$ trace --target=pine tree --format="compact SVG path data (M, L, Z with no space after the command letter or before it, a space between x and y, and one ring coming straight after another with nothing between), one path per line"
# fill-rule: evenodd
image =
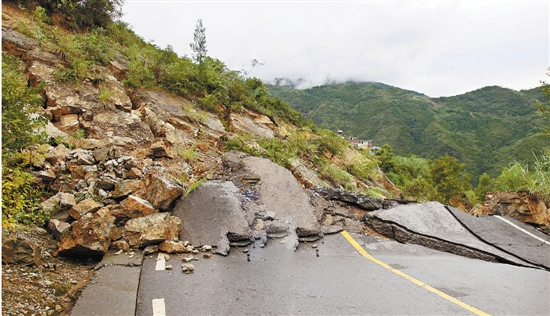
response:
M194 32L194 42L190 44L190 46L194 53L193 56L193 60L199 64L199 66L203 64L207 54L206 36L205 31L205 27L203 26L202 19L198 19Z

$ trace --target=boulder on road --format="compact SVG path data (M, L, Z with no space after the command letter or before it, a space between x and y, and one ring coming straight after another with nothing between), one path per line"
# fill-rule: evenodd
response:
M149 245L154 245L159 244L165 240L170 240L178 237L181 225L181 219L175 216L172 216L168 213L156 213L143 217L132 219L125 223L125 228L130 246L141 247L145 247Z
M172 253L188 253L194 250L193 246L189 245L187 245L183 242L179 240L165 240L158 246L158 250L167 253L171 254Z
M155 213L157 210L147 201L131 194L126 200L121 203L123 212L121 217L129 218L133 218L142 217Z

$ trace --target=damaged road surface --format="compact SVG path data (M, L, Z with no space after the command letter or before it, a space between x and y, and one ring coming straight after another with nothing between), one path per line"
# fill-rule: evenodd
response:
M172 215L162 213L149 215L170 219L170 223L181 223L178 229L155 229L155 236L134 238L134 243L146 246L140 275L128 268L104 266L98 272L98 276L83 293L82 298L94 298L78 302L80 315L94 315L94 302L109 302L114 296L106 289L119 289L110 283L125 282L131 275L140 279L127 289L139 284L136 295L126 300L136 309L112 314L145 315L259 314L275 315L328 314L397 315L461 315L465 314L530 315L550 315L550 242L547 235L507 217L488 216L474 217L436 202L416 204L398 200L382 200L334 188L314 187L305 191L289 171L267 160L236 152L227 152L216 176L175 201ZM137 225L127 225L127 231L140 231L132 228ZM118 273L117 277L109 278L108 273Z
M547 244L520 231L497 218L476 218L434 202L417 205L402 205L403 201L379 200L338 189L315 187L305 193L289 171L267 160L229 151L224 157L225 172L215 180L204 183L176 204L173 214L183 221L179 238L196 246L213 250L222 256L197 251L193 254L154 254L144 257L136 310L138 315L265 314L271 315L310 314L418 315L511 314L550 315L550 279ZM529 228L530 233L540 239L548 236ZM386 237L373 237L373 230Z
M343 234L328 235L314 243L301 243L296 251L289 249L282 239L270 239L263 249L258 241L244 248L232 248L227 257L215 256L207 259L197 255L194 273L185 274L178 270L158 270L156 255L146 257L142 269L136 315L156 315L251 314L274 315L304 314L429 315L489 314L502 315L549 315L550 273L543 270L489 262L437 251L419 245L403 244L380 237L350 234L358 249ZM165 263L179 268L183 255L171 255ZM364 256L363 251L374 257L374 261ZM423 282L423 287L411 280Z

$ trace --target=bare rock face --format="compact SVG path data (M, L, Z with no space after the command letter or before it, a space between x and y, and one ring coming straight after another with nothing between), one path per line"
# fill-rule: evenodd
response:
M482 214L493 214L505 216L509 216L523 222L535 224L543 226L550 226L550 212L547 208L544 203L537 195L529 193L525 191L520 191L518 192L491 192L487 193L484 205L482 210Z
M325 198L329 200L336 200L354 204L366 210L372 211L380 209L385 209L391 206L387 204L391 201L386 201L357 193L335 188L323 187L314 187L312 190L316 193Z
M183 194L183 187L176 181L162 174L156 173L149 173L143 180L145 190L140 192L139 196L149 201L153 207L162 210L169 210L170 205Z
M163 134L163 125L169 123L176 128L194 135L199 131L192 123L198 123L206 127L213 136L217 137L224 133L225 129L222 123L214 114L206 112L198 112L189 101L179 97L175 97L165 92L151 91L139 91L144 96L138 102L138 108L142 107L147 109L146 117L148 122L152 123L157 128L152 128L159 134Z
M266 127L262 124L258 123L246 116L234 113L230 113L230 119L231 123L234 129L241 132L248 133L261 137L269 138L273 138L274 134L272 130Z
M111 215L109 209L104 207L94 214L88 213L77 221L72 223L71 229L66 231L61 235L60 244L58 251L59 255L66 256L74 256L100 258L108 251L112 241L116 236L117 229L114 223L115 217Z
M38 42L16 31L6 27L2 27L2 49L7 51L14 55L18 56L25 55L29 51L33 49L38 47Z
M2 233L2 262L8 264L15 264L13 263L28 265L39 265L40 261L41 249L37 246L22 238L12 234Z
M149 127L145 123L141 121L141 117L136 113L129 113L121 111L105 111L94 115L91 130L94 137L101 139L110 137L115 135L119 137L128 137L133 139L138 144L142 144L153 140L154 136Z
M300 182L309 188L316 186L323 186L325 187L330 186L324 180L320 179L314 171L306 167L303 162L300 158L295 158L291 163L291 169Z
M181 220L177 217L169 215L169 213L155 213L148 216L132 219L125 223L125 228L130 246L141 247L145 247L149 245L159 244L165 240L177 239L181 225Z

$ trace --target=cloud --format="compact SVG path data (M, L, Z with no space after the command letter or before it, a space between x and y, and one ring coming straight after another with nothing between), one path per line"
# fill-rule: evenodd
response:
M232 69L248 68L252 59L266 62L264 66L255 68L251 74L265 81L286 77L295 80L302 77L305 81L303 87L323 84L329 80L377 81L435 96L459 94L488 85L501 85L516 89L523 89L538 86L549 65L549 2L495 2L491 1L441 2L233 2L129 2L123 7L126 13L123 19L132 25L137 34L148 40L152 39L161 47L171 44L180 55L191 54L189 45L197 18L202 18L206 29L208 54L219 59Z

